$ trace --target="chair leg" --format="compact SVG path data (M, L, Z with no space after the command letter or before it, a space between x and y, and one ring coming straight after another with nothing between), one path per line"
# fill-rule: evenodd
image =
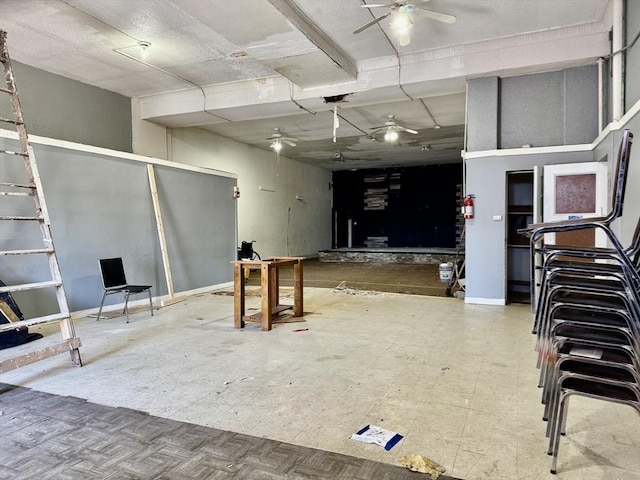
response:
M100 321L99 320L103 306L103 304L107 294L106 290L103 294L99 309L98 315L97 316L96 321Z
M150 306L151 315L153 316L154 315L153 310L152 297L151 293L151 289L148 289L149 300Z
M128 292L124 292L125 299L124 312L126 316L126 323L129 323L128 306L128 301L130 293Z
M553 427L553 432L550 441L550 455L552 455L552 461L550 471L550 473L555 474L557 473L558 452L560 443L560 438L563 427L563 421L566 421L566 418L568 406L568 400L569 396L561 394L560 397L558 407L559 410L557 414L556 423Z

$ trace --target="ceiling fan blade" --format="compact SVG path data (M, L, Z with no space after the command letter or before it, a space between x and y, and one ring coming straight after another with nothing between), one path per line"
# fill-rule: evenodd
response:
M415 130L400 126L397 126L396 128L402 131L404 131L413 134L417 134L419 133Z
M415 12L421 15L431 19L450 24L455 22L457 18L453 15L448 14L427 9L418 6L414 6Z
M296 145L296 143L288 139L281 139L282 143L284 143L292 147L295 147Z
M371 21L363 25L354 31L353 34L357 34L374 25L381 21L390 15L391 15L391 12L390 12L378 17Z
M389 7L393 6L393 2L392 4L365 4L360 6L363 8L374 8L385 7Z

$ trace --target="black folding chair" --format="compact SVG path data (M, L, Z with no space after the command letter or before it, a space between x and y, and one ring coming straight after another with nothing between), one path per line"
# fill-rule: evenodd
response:
M122 258L117 256L116 258L100 259L99 263L104 291L96 321L99 320L106 296L111 294L122 293L124 297L124 306L123 313L126 315L127 323L129 323L128 307L128 302L130 294L136 294L144 292L148 292L151 315L153 315L153 307L151 293L151 285L131 285L127 284Z

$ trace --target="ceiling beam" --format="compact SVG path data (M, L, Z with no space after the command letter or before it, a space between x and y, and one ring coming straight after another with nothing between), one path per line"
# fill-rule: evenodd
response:
M328 56L343 70L353 79L357 79L357 70L356 66L343 50L339 47L323 32L294 4L289 0L267 0L279 11L303 34L315 45Z

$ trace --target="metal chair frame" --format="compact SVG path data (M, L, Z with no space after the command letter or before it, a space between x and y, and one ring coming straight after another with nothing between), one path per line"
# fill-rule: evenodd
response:
M127 283L121 256L116 258L100 259L99 264L103 286L104 290L96 320L99 321L105 299L109 295L122 293L124 297L124 305L123 312L126 316L126 323L130 323L128 307L129 295L142 293L146 291L148 294L151 314L153 317L153 306L151 292L152 285L131 285Z

